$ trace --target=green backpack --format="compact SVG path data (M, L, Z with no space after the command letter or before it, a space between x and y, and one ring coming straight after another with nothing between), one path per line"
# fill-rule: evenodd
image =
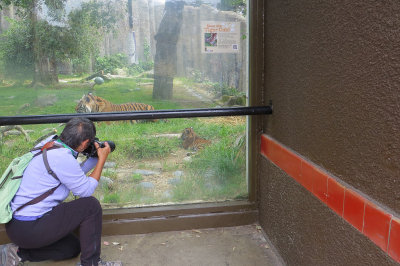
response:
M0 181L0 224L9 222L12 218L13 213L11 209L10 204L14 196L17 192L21 183L23 174L26 168L29 164L32 159L42 153L43 157L44 163L49 174L51 174L55 179L59 180L55 174L49 166L47 158L47 150L58 148L61 146L54 145L54 140L45 144L44 146L35 148L21 156L14 159L7 168L2 175ZM60 182L59 185L47 191L43 194L33 199L19 207L17 211L29 205L37 203L41 201L53 193L61 184ZM41 150L37 153L33 155L32 151Z

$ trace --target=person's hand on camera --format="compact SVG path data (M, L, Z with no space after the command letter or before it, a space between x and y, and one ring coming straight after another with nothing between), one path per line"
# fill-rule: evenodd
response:
M97 151L97 153L99 160L106 160L107 156L111 153L111 149L108 143L109 142L105 142L104 144L105 146L106 147L102 148L100 146L96 141L94 144Z
M100 180L101 174L103 168L108 155L110 154L111 150L111 149L108 143L106 142L105 141L104 146L102 149L100 146L96 141L94 144L94 145L96 149L98 157L98 161L93 171L90 175L90 176L98 181Z

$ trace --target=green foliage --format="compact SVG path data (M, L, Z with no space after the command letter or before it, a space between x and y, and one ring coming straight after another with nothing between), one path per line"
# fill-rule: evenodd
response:
M38 2L38 0L0 0L0 10L4 8L3 7L11 5L11 4L17 7L19 7L23 9L28 9L34 7ZM57 2L61 2L62 3L66 1L64 0L46 0L46 5L49 1L50 2L52 3L48 6L52 9L54 8Z
M112 31L116 25L118 16L116 7L110 2L100 2L92 0L81 4L81 8L73 11L69 13L68 20L70 30L73 37L72 40L75 44L71 56L73 60L74 67L76 72L80 73L87 69L91 56L96 56L99 52L99 41L105 33ZM108 62L102 62L105 64Z
M221 1L217 6L218 9L228 11L233 11L246 15L247 11L247 7L246 0L221 0Z
M212 86L211 91L215 94L221 94L221 96L227 95L228 96L242 96L243 94L243 92L241 92L235 88L233 87L231 87L225 83L219 84L221 83L216 83Z
M64 32L58 35L59 29L50 29L49 25L44 25L47 23L40 19L37 13L33 13L41 9L41 3L47 6L47 17L54 22L61 22L64 13L63 12L66 0L45 0L44 2L37 0L1 0L0 5L4 6L11 5L17 6L18 23L23 25L23 32L14 30L5 32L12 40L5 42L9 44L13 41L17 40L15 49L11 49L5 59L6 70L11 72L11 77L19 79L26 79L35 73L35 64L37 67L36 71L41 73L35 77L41 77L43 82L53 80L50 76L50 72L45 68L41 67L44 58L49 58L52 65L54 66L56 57L64 53L58 50L61 46L64 50L66 43L62 41ZM0 47L0 54L8 53L5 48ZM18 60L22 55L25 61ZM12 62L9 60L13 58L17 59ZM5 38L2 35L0 38Z
M139 66L145 71L148 71L154 68L154 62L152 61L148 61L144 62L139 62Z
M154 68L154 62L152 61L145 62L141 61L139 61L139 64L132 64L132 65L128 67L128 74L133 76L137 75L146 71L148 71Z
M10 78L18 79L22 79L33 74L34 66L34 61L32 41L31 30L30 25L25 22L27 21L19 21L7 19L10 24L9 29L0 35L0 58L2 59L4 70L5 75Z
M90 56L88 55L85 56L77 58L73 58L71 61L73 66L73 73L77 74L79 76L83 76L83 74L87 73L90 68Z
M128 67L128 58L125 54L121 54L119 53L114 55L107 57L100 57L96 58L95 68L97 72L98 71L102 70L106 73L112 73L118 68Z
M195 69L191 71L191 75L194 81L200 83L202 83L204 80L204 76L202 72L199 70Z
M52 19L54 21L62 21L64 16L65 16L66 11L65 10L65 3L68 1L66 0L45 0L44 2L47 7L47 15L49 15Z
M146 41L148 40L146 40L143 45L144 45L144 52L145 62L153 61L151 59L151 52L149 43Z
M35 31L37 40L35 43L36 47L39 51L40 54L46 55L50 58L59 60L63 60L68 58L75 53L74 50L76 46L75 41L72 34L70 30L65 27L55 26L48 23L47 21L41 20L36 23L35 27L36 27Z
M139 61L139 64L133 64L129 66L128 67L128 73L131 75L136 75L141 73L145 71L148 71L154 68L154 61L152 60L150 46L148 42L146 40L144 43L144 61Z
M100 1L93 0L81 3L81 9L77 12L81 17L85 17L85 21L87 21L94 31L103 32L110 32L115 29L117 21L120 16L116 7L116 3L113 1Z
M139 65L144 71L148 71L154 68L154 63L152 60L150 46L148 42L146 40L144 43L144 56L145 60L143 62L141 61L140 60Z
M141 64L132 64L132 65L128 67L128 74L132 76L135 76L145 71L140 65Z
M113 30L119 17L114 2L91 1L81 3L80 8L73 9L66 18L65 5L66 0L46 0L43 2L36 0L0 0L0 6L6 6L12 4L19 7L20 15L17 22L13 23L10 29L0 36L1 40L0 53L2 55L5 67L13 76L28 75L33 74L35 65L42 65L38 62L49 58L53 65L67 58L73 60L75 66L80 70L85 68L88 63L91 56L98 54L98 49L99 39L102 34ZM44 3L47 8L47 14L51 19L47 21L39 18L37 14L31 13L39 9L39 3ZM38 71L44 72L46 68L39 67ZM44 77L47 73L41 73L40 77Z
M93 27L90 20L82 9L78 9L70 13L69 16L70 33L73 37L72 40L77 44L73 46L73 53L70 57L73 61L74 67L77 73L84 71L88 65L90 59L92 55L98 54L98 40L102 34L98 30Z

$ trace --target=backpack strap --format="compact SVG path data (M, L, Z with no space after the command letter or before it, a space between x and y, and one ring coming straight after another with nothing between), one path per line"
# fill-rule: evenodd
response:
M60 182L57 186L47 191L41 195L33 199L21 206L16 209L16 211L20 211L23 208L27 206L35 204L40 202L49 196L54 193L54 192L61 184Z
M55 149L60 148L63 146L55 145L54 146L54 141L50 141L52 142L47 142L44 146L35 148L30 151L32 151L41 150L33 156L35 157L40 154L42 154L44 163L48 173L53 176L56 180L60 181L56 174L54 173L50 167L48 162L47 151L51 149ZM50 189L41 195L35 198L24 204L16 209L16 211L18 211L27 206L35 204L40 202L49 196L54 193L54 191L61 185L61 181L57 186L51 189Z
M56 174L53 172L49 165L48 160L47 153L47 149L43 149L42 152L43 150L43 160L48 173L53 176L56 180L60 181ZM62 146L55 146L59 148Z
M43 153L45 149L46 150L50 150L60 148L63 146L57 145L56 146L54 141L49 141L51 142L48 142L42 146L40 147L36 147L32 149L31 148L31 152L37 151L40 150L39 152L35 153L33 157L35 157Z
M44 146L40 147L37 147L30 150L30 152L34 152L35 151L40 150L40 151L34 154L32 158L33 158L43 153ZM50 147L46 149L48 150L57 149L57 148L61 148L63 146L55 145ZM48 162L46 165L47 160L47 156L45 159L44 157L45 163L46 168L50 175L49 168L51 172L52 172L50 168L49 167ZM23 175L19 175L21 176L15 176L11 178L13 179L19 179L23 177ZM1 184L0 185L1 188L2 186L5 181ZM57 180L59 179L55 177ZM52 176L54 177L53 174Z

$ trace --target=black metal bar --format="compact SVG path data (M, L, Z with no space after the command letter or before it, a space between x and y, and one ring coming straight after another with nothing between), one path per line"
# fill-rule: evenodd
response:
M115 112L93 113L65 114L21 116L0 116L0 126L9 125L37 124L60 123L68 122L72 117L85 117L93 121L107 121L130 120L160 119L169 118L209 117L220 116L235 116L258 115L263 115L272 114L272 106L258 106L256 107L243 107L221 108L195 109L165 110L150 111L130 112Z

